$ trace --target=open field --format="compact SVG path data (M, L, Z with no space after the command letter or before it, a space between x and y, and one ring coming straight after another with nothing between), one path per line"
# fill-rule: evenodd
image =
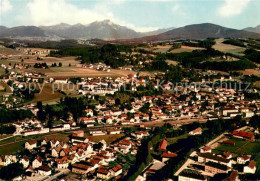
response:
M166 139L168 143L168 145L176 143L179 139L184 139L188 137L190 135L187 134L182 135L177 137L169 138Z
M233 153L233 156L240 156L245 154L252 155L252 158L255 159L255 158L259 160L259 162L256 163L260 166L259 150L260 150L260 140L257 140L254 142L247 141L240 139L233 138L229 140L236 143L236 145L234 146L230 145L220 144L220 146L214 149L213 152L216 153L220 154L226 151L231 151L229 152Z
M194 50L202 50L205 48L196 47L182 46L180 47L182 48L175 49L170 52L173 53L177 53L188 52L192 52Z
M256 88L260 88L260 81L256 81L255 83L254 81L254 85Z
M8 55L13 54L18 55L22 53L20 52L10 48L7 48L1 45L0 48L0 54L4 55Z
M216 44L214 45L213 46L214 49L221 51L225 53L230 53L238 55L244 55L243 52L247 49L242 47L226 44L221 43L225 40L222 38L220 39L216 39Z
M153 47L155 48L154 52L158 52L165 53L172 47L171 45L167 45L163 46L157 45L159 46Z
M171 60L166 60L166 61L169 65L173 65L175 66L180 62Z
M35 95L33 96L35 96L33 100L28 103L35 103L39 101L46 102L46 101L50 101L62 98L66 96L62 94L62 93L54 91L53 93L52 89L52 85L49 83L50 84L46 84L48 83L44 84L44 86L42 90L43 91L39 93L35 93Z
M251 75L260 76L260 70L258 69L246 69L242 71L238 71L244 74L245 75Z
M58 68L55 72L50 72L44 73L48 76L53 77L113 77L122 76L126 76L129 74L133 73L133 71L122 70L112 69L111 68L111 72L98 71L93 69L81 68L77 68L73 67L75 68L68 68L68 71L64 71L60 72Z
M5 88L5 92L11 93L11 88L8 86L10 85L8 85L4 82L0 82L0 91L2 87L4 90Z
M123 136L125 135L123 134L113 134L115 135L111 135L97 136L87 136L87 137L90 141L97 142L98 142L104 139L106 142L107 143L109 144L114 141L122 137Z
M259 153L260 147L260 141L259 139L254 142L247 141L240 139L233 138L229 140L232 141L236 143L236 145L235 146L229 145L220 144L220 146L214 149L213 150L212 152L217 154L221 154L224 152L229 151L232 153L233 157L245 155L251 155L253 160L255 161L257 165L257 169L259 169L260 165L260 151Z
M1 84L0 82L0 91L5 91L5 89Z

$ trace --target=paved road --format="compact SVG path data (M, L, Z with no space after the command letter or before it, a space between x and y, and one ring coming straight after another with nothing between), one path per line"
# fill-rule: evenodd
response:
M0 139L0 141L2 141L6 139L8 139L14 137L14 135Z
M166 123L169 123L173 125L179 124L183 125L184 124L189 124L193 122L198 122L203 123L207 121L208 120L203 118L193 119L184 119L180 120L175 118L169 118L167 119L161 119L153 121L145 122L137 124L138 125L143 124L141 125L150 126L160 126Z
M63 174L66 174L70 172L70 170L68 169L63 169L61 170L60 171L60 172L50 177L46 178L45 178L41 181L50 181L54 180L59 176Z
M178 176L187 166L193 163L195 163L195 161L191 159L188 158L187 160L179 169L174 175L174 176Z

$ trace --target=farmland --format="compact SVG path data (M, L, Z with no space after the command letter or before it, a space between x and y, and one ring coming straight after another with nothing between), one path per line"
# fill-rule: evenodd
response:
M98 142L104 139L108 144L109 144L114 141L124 136L124 134L115 134L111 135L97 136L87 136L88 139L93 142Z
M188 52L192 52L194 50L202 50L205 48L196 47L182 46L180 47L182 48L175 49L170 52L173 53L177 53Z
M56 71L49 72L45 72L45 69L44 71L47 76L54 77L107 77L109 76L114 77L127 75L131 73L133 73L133 71L119 70L112 69L111 72L98 71L93 69L82 68L78 68L74 67L73 68L69 68L66 70L65 71L62 67L63 71L58 71L61 69L59 68L53 69Z
M52 88L51 84L44 84L42 91L43 92L37 93L35 93L34 98L33 100L28 103L35 103L39 101L46 102L46 101L48 102L59 99L66 96L59 92L54 91L56 92L54 92L53 93Z
M221 43L225 40L223 39L217 39L216 42L215 46L214 44L213 47L215 49L221 51L225 53L230 53L238 55L242 55L240 56L244 55L243 53L245 50L245 48L237 46L226 44Z

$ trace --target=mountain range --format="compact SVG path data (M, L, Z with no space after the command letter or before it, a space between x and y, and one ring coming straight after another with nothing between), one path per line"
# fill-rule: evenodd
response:
M21 26L10 28L4 26L0 26L0 37L15 38L27 38L50 39L54 40L69 39L99 39L108 40L129 39L149 41L160 41L164 40L185 39L204 39L210 37L218 37L249 38L260 38L260 26L253 28L247 28L243 30L239 30L228 28L213 24L208 23L191 25L186 26L179 28L173 28L161 29L154 31L142 33L141 32L137 32L125 26L122 26L115 24L109 20L105 20L103 21L96 21L87 25L79 24L71 25L63 23L57 25L49 26Z
M243 29L243 30L251 32L260 33L260 25L259 25L255 27L250 27Z
M179 28L174 29L157 35L144 37L138 40L147 41L162 41L166 40L187 39L195 39L193 40L204 39L209 37L216 38L254 38L258 39L260 38L260 34L259 33L251 32L243 30L239 30L228 28L213 24L207 23L202 23L204 24L199 24L189 25Z

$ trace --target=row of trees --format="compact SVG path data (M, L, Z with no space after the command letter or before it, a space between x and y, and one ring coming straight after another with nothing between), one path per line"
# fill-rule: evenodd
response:
M181 44L188 46L197 47L207 48L211 48L214 44L215 46L216 42L214 38L207 38L206 40L196 41L197 42L193 41L185 41Z
M43 106L41 102L39 102L38 101L37 106L39 110L37 113L37 118L41 121L47 123L48 128L53 126L53 120L60 120L58 119L68 120L70 114L72 115L74 120L77 121L78 118L85 115L85 113L84 111L87 105L83 98L79 98L65 97L63 100L61 97L60 103L56 105L49 105Z
M221 43L228 44L242 47L246 47L244 44L244 42L238 39L228 39L224 41Z
M81 59L81 63L97 63L102 62L112 67L113 68L118 68L118 67L126 65L126 61L124 60L124 56L119 53L122 52L131 53L132 51L131 46L129 45L118 45L106 44L100 48L96 47L86 47L72 48L62 49L58 51L52 51L50 52L50 56L56 56L60 57L65 56L77 56L80 61Z
M0 109L0 124L9 123L10 123L20 120L24 120L26 118L31 118L33 117L33 113L29 110L14 110Z

